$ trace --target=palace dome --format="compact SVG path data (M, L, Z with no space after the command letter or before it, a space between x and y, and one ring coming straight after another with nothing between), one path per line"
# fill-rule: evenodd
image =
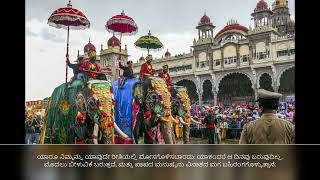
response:
M200 22L201 23L203 24L210 23L210 18L205 14L201 17Z
M274 0L276 1L272 4L272 8L273 10L276 9L286 7L288 7L288 0Z
M215 39L216 39L222 35L223 34L229 32L235 31L239 31L246 34L248 32L248 28L245 27L237 23L232 23L234 24L229 24L226 26L216 34Z
M257 3L256 8L255 10L258 11L256 10L261 10L268 9L268 5L267 2L263 1L265 0L261 0Z
M108 47L112 46L113 47L117 46L120 47L120 40L116 37L113 35L108 41L107 43Z
M91 43L89 39L89 43L84 46L84 53L91 51L97 52L96 51L96 49L94 45L92 44Z

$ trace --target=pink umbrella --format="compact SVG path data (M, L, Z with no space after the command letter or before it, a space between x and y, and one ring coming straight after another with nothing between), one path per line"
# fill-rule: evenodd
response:
M121 43L122 35L133 35L137 33L138 29L138 28L134 20L130 17L126 15L125 14L123 10L122 13L118 15L116 15L110 18L106 23L105 27L107 31L115 34L119 34L120 36L120 51L119 55L118 74L118 82L120 85L120 70L121 52Z
M85 29L90 27L90 22L82 12L74 8L72 8L71 1L69 0L69 2L66 7L55 10L51 15L48 20L48 24L59 29L61 28L63 29L67 29L67 45L66 62L70 61L69 60L69 29L78 30ZM66 83L67 81L68 71L68 67L66 63Z

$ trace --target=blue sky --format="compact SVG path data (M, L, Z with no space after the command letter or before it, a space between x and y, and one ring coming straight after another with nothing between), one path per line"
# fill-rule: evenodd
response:
M172 55L186 53L190 52L190 46L192 45L193 39L197 37L197 31L195 27L205 11L210 18L215 27L214 34L223 28L229 19L235 19L241 24L247 27L252 26L253 22L250 15L253 11L258 0L154 0L73 0L72 3L74 8L81 10L87 17L91 23L90 29L70 32L70 57L71 61L75 60L78 49L82 55L84 46L88 41L89 37L95 46L99 55L101 43L105 49L107 46L107 41L112 35L105 30L104 25L108 19L124 10L126 14L134 19L139 27L139 31L136 35L123 37L123 45L127 44L130 56L129 59L136 62L142 54L146 55L146 52L135 48L133 44L140 36L147 34L149 28L152 34L158 37L164 45L163 50L158 52L152 52L153 57L161 57L168 48ZM51 95L55 87L63 83L65 74L66 31L61 29L56 29L47 25L47 19L55 9L66 6L68 0L26 0L26 97L26 101L42 99ZM289 0L289 7L293 20L295 7L294 0ZM273 0L265 0L268 4L270 8ZM69 69L69 79L72 75L72 71Z

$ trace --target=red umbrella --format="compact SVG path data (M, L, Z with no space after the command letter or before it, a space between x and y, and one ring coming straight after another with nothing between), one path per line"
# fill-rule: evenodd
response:
M74 8L72 8L71 1L69 0L69 2L66 7L55 10L51 15L48 20L48 25L61 29L59 28L67 29L67 47L66 60L68 63L69 59L69 29L77 30L89 28L90 27L90 23L86 16L80 11ZM66 67L66 83L68 74L67 72L68 68L67 64Z
M119 55L118 74L118 82L120 86L120 69L121 51L121 41L122 35L133 35L137 33L138 29L138 28L134 20L130 17L126 15L125 14L123 10L122 13L118 15L116 15L110 18L106 23L105 27L107 31L115 34L119 34L120 36L120 51Z

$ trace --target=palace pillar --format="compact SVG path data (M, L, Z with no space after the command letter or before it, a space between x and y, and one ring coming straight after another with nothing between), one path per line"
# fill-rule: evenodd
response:
M199 104L201 107L202 103L202 94L203 94L202 90L198 89L197 92L199 99Z

